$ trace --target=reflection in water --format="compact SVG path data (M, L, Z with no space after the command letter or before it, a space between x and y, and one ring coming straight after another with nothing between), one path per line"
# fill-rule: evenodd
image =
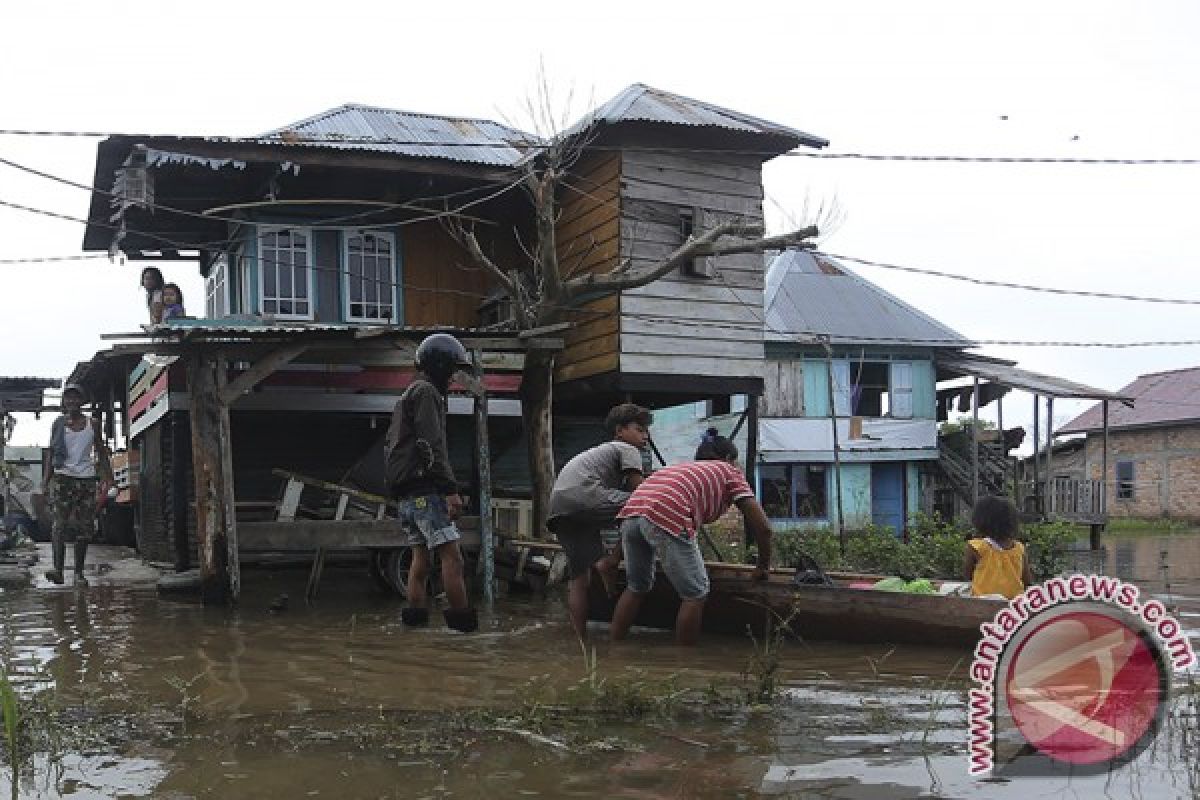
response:
M537 737L501 724L448 725L443 709L514 708L549 687L561 690L581 679L585 667L578 645L567 635L558 599L507 598L482 619L481 633L471 636L400 626L396 599L368 594L357 570L328 570L319 605L272 613L267 609L280 592L303 597L304 571L261 570L251 573L240 609L231 614L157 597L153 590L94 585L85 591L40 588L0 594L0 655L24 690L53 682L63 708L88 710L68 719L112 729L136 719L155 723L114 738L107 747L64 757L60 776L25 796L298 797L601 797L658 798L790 796L895 798L927 796L932 785L946 796L1013 797L1013 787L966 779L961 667L950 675L964 653L937 648L791 643L785 651L782 675L790 701L767 712L588 725L583 740ZM646 680L669 678L695 686L736 680L750 657L750 644L737 638L709 638L694 652L675 648L668 633L645 631L618 645L595 642L602 677L643 670ZM1175 599L1194 639L1200 622L1200 536L1110 538L1103 560L1080 555L1077 569L1095 566ZM1182 777L1152 749L1117 777L1153 797L1174 797ZM1095 785L1081 781L1077 789L1090 795Z

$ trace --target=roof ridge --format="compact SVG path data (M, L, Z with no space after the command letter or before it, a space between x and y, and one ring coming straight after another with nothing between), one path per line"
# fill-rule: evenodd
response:
M262 135L266 136L311 125L349 111L370 111L440 120L470 122L494 125L512 133L527 137L531 135L510 125L486 118L413 111L355 102L348 102L325 110L286 125L275 128Z
M1138 375L1138 379L1167 375L1180 374L1188 372L1200 371L1200 365L1187 367L1170 370L1165 370L1140 374Z

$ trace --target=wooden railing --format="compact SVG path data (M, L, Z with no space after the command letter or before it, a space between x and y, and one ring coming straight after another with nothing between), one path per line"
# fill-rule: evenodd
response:
M1104 522L1106 517L1105 499L1101 480L1089 480L1064 477L1051 478L1047 502L1047 512L1050 518L1096 524Z

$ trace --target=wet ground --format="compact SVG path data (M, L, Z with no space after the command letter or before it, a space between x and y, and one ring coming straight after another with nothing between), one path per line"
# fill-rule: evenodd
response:
M594 670L567 631L557 598L508 597L499 602L475 636L401 627L396 599L373 593L360 568L328 568L317 605L303 604L304 569L247 570L241 607L233 615L156 595L152 573L113 548L88 588L6 587L0 595L0 654L38 731L39 753L25 763L19 797L303 798L584 797L677 798L778 797L879 798L954 797L1192 797L1188 777L1197 757L1183 758L1164 738L1132 764L1102 778L981 782L966 776L964 678L967 653L955 650L790 642L781 651L782 701L758 706L744 701L753 646L749 639L708 637L697 650L678 650L665 632L640 631L620 646L597 640ZM1173 601L1189 634L1200 644L1200 532L1109 538L1103 569ZM0 794L10 791L10 771L0 768Z

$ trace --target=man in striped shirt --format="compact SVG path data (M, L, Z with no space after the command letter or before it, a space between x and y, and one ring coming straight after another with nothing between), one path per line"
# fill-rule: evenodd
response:
M653 588L655 557L682 601L676 620L676 641L689 646L698 640L709 581L696 538L698 526L714 522L736 503L758 546L758 561L752 580L766 579L771 558L771 529L765 514L736 464L737 447L710 427L696 453L696 460L660 469L639 485L620 513L622 542L626 562L627 584L614 612L610 632L612 640L623 639L635 619L646 594Z

